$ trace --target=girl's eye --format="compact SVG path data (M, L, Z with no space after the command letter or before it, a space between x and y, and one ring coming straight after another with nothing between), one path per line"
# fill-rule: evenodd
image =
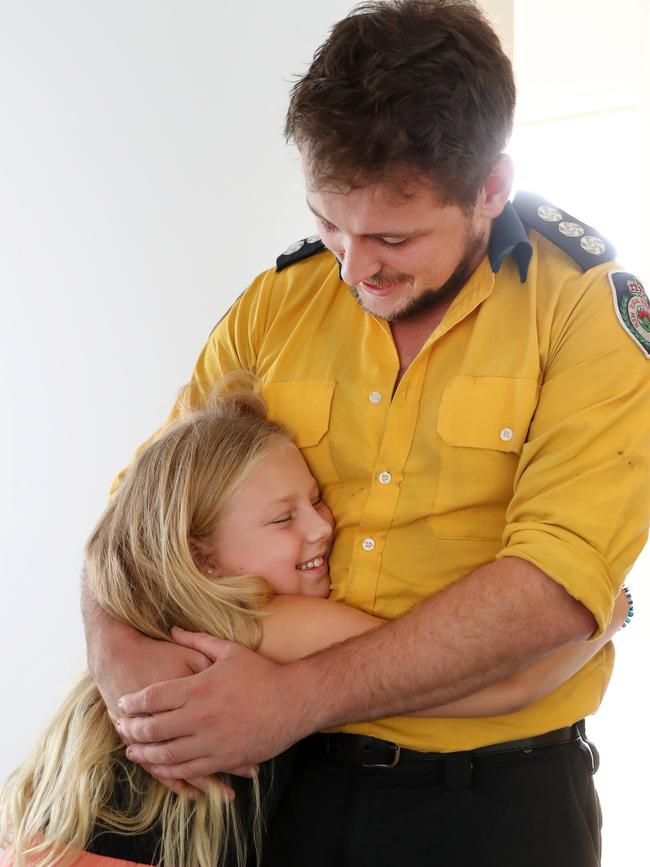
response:
M275 524L283 524L288 523L291 519L291 515L285 515L283 516L278 518L271 521L270 523Z

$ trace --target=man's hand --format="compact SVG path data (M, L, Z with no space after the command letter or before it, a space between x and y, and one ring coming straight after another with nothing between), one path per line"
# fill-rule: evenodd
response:
M113 620L113 641L107 640L99 645L89 645L88 662L93 677L111 716L115 721L119 713L118 697L127 690L135 690L165 678L181 678L193 675L206 669L213 661L199 652L168 641L157 641ZM235 798L233 790L220 780L203 776L175 780L161 777L151 766L145 763L143 767L160 782L177 794L186 794L192 798L198 797L200 791L207 792L211 786L218 785L225 799ZM127 744L131 741L117 729Z
M205 670L212 664L212 659L198 650L169 641L154 640L114 618L100 606L90 592L84 570L82 578L81 602L86 633L88 666L113 721L117 723L119 697L126 692L138 690L162 680L179 680ZM201 790L206 792L215 785L219 786L225 799L235 798L235 792L216 776L195 775L179 779L160 776L148 763L142 762L143 768L176 794L184 793L195 799ZM232 773L249 777L255 771L250 767L238 767ZM118 727L118 731L127 745L131 741Z
M181 678L189 676L206 669L213 661L199 653L171 642L154 640L134 631L131 637L134 643L132 653L115 655L110 662L106 661L102 668L102 683L97 685L113 719L119 714L118 699L125 689L139 689L162 678ZM185 794L194 799L199 796L200 791L207 792L212 785L219 785L224 798L234 798L235 792L222 781L208 776L197 776L175 780L162 777L149 764L143 764L145 770L178 795ZM118 726L118 731L127 744L131 740L124 736ZM133 660L137 660L137 667L133 667Z
M193 677L153 684L138 693L124 696L120 701L120 731L134 743L126 752L129 758L140 763L148 763L159 777L181 779L249 766L277 755L309 731L306 713L288 713L292 697L287 688L286 666L279 665L239 645L202 634L173 629L173 639L210 657L215 663Z
M201 653L169 641L158 641L131 630L128 646L122 646L117 653L108 653L93 666L92 674L111 714L115 717L119 716L118 698L127 692L138 691L151 684L163 680L170 680L193 675L205 670L212 664L212 660Z

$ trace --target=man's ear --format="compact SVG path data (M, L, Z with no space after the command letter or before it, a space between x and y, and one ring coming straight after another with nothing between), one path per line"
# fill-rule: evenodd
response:
M501 214L509 198L512 188L514 176L514 168L512 160L508 154L501 154L496 161L484 186L479 194L479 208L480 216L492 220Z

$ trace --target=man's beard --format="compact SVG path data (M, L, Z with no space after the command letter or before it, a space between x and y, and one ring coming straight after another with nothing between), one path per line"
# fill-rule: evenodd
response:
M484 245L484 236L480 234L470 234L467 239L463 253L456 267L448 279L440 287L427 289L397 310L389 314L379 316L387 321L402 321L414 318L437 307L443 302L452 299L467 282L476 267L476 260ZM352 295L359 305L368 312L378 315L368 310L361 299L360 292L356 286L349 286ZM386 282L400 282L401 278L408 280L407 275L400 275Z

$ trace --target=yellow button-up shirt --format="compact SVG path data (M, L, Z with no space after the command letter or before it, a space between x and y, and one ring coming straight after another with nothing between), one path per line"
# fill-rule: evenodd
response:
M336 518L336 539L330 561L334 599L391 620L480 566L502 556L520 557L538 566L592 611L600 632L608 622L619 587L643 545L649 516L650 367L639 347L616 318L608 276L611 262L583 271L565 252L534 230L528 230L529 268L509 254L495 265L494 250L473 273L398 384L399 361L388 324L361 310L340 278L337 260L327 250L257 277L210 335L192 376L204 393L225 372L243 367L257 372L271 417L290 427ZM467 749L556 729L597 710L614 664L610 644L564 685L528 709L500 717L465 719L393 718L345 726L343 730L373 735L416 749L443 751Z

